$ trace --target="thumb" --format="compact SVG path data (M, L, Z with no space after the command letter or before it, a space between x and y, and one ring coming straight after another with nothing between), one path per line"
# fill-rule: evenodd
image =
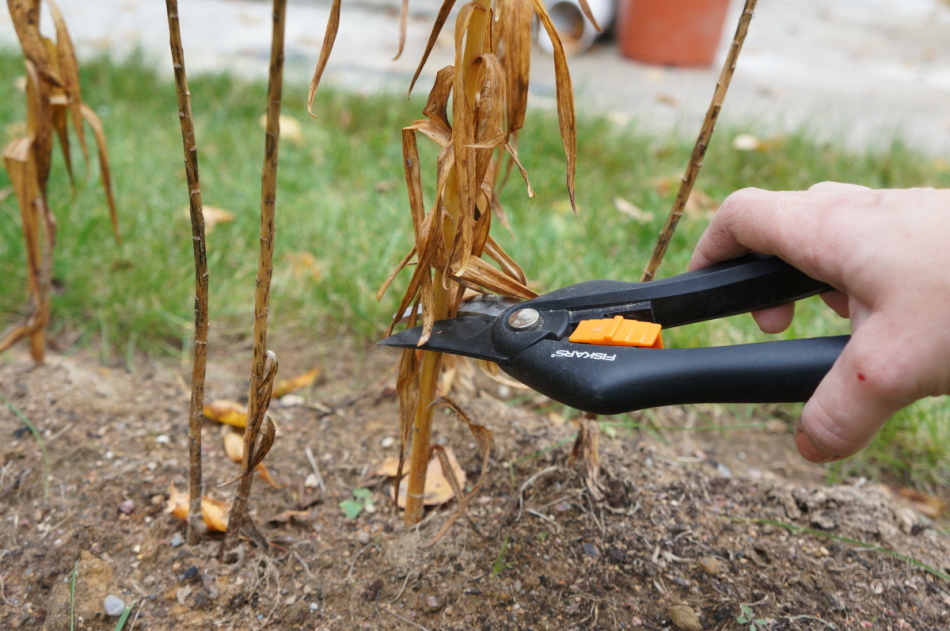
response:
M813 462L829 462L845 458L863 449L893 414L916 399L909 376L913 374L909 369L904 341L895 335L895 330L879 313L867 319L855 332L846 347L804 408L796 432L796 445L803 458Z

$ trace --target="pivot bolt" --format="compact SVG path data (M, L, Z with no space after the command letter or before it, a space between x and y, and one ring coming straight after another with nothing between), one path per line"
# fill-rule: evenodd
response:
M509 327L515 330L525 330L535 326L541 319L540 313L536 310L532 308L524 308L511 313L508 319L508 323Z

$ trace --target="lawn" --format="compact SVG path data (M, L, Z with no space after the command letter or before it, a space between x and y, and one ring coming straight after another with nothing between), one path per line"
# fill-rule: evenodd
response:
M51 332L61 352L93 347L102 362L132 368L141 354L187 361L193 325L193 264L175 90L139 60L114 65L102 60L85 64L82 73L84 99L101 115L107 134L124 244L114 244L95 167L87 179L81 166L76 192L71 191L60 156L54 159L50 198L60 223ZM283 112L299 121L301 133L281 144L271 343L279 351L282 336L351 336L368 346L384 332L402 285L377 302L375 291L409 246L411 226L405 196L398 129L421 116L422 92L408 102L402 95L358 96L325 90L318 97L317 120L306 115L304 85L286 88ZM563 155L553 111L530 113L518 149L537 195L530 200L515 173L502 198L511 231L498 227L495 235L541 291L594 278L639 279L689 155L692 138L652 136L602 117L581 116L578 125L577 215L572 214L565 189ZM249 337L256 265L265 86L224 76L203 76L190 79L198 143L204 204L232 211L235 220L215 226L208 234L212 344L232 343ZM823 180L847 181L874 187L949 186L948 164L918 155L898 141L860 155L811 141L805 132L767 140L759 150L740 151L731 142L737 134L757 131L718 129L696 188L710 200L684 218L660 276L681 272L715 205L736 188L798 189ZM865 454L828 470L835 476L888 474L929 488L950 486L944 445L950 445L950 405L944 398L918 403L894 420ZM5 173L0 173L0 324L11 324L21 315L25 299L24 254L16 205ZM678 346L713 345L765 339L746 316L669 333L667 343ZM814 299L806 303L788 336L828 335L847 331L847 326ZM24 114L22 92L10 89L0 108L4 144L20 132ZM23 69L18 53L0 53L0 84L11 87ZM754 408L741 408L735 414L754 416ZM424 165L435 164L430 147Z

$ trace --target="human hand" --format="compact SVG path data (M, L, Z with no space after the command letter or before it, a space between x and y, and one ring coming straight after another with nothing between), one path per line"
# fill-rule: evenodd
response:
M821 297L837 314L851 319L853 337L805 406L796 429L796 444L801 455L812 462L828 462L849 456L864 448L894 413L920 398L950 394L950 190L934 189L874 190L854 185L825 182L804 191L784 192L745 189L728 196L697 244L689 265L692 270L754 251L778 256L803 272L836 288ZM771 334L785 330L793 320L793 303L752 314L762 330Z

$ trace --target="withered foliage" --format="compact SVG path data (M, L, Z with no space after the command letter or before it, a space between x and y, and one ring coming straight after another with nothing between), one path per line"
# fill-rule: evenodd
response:
M476 0L459 8L454 30L455 63L438 71L423 112L423 117L402 130L405 177L416 242L379 290L380 297L401 270L411 266L412 274L396 314L410 312L410 326L420 315L426 340L435 321L456 315L465 289L527 300L535 296L519 266L490 235L492 217L502 213L497 193L507 171L517 166L524 179L529 195L534 195L516 152L517 135L524 123L528 96L532 25L535 16L552 40L560 132L566 155L567 188L573 207L576 145L574 101L566 54L542 0ZM401 443L404 450L411 442L406 523L415 523L421 518L426 469L430 456L432 403L437 399L441 354L403 352L397 384L401 406ZM437 144L438 156L435 168L436 198L429 207L424 200L418 142L419 134ZM310 107L332 47L340 20L340 1L334 1L321 54L311 82ZM456 2L444 0L409 90L414 86ZM586 14L592 19L585 0L580 0ZM401 52L405 30L399 39Z
M0 339L0 353L22 339L30 337L33 361L42 363L45 350L45 328L49 320L51 279L57 222L47 200L48 183L51 171L54 137L58 138L69 178L73 181L73 168L70 151L70 122L87 163L89 155L84 128L86 122L92 129L98 152L101 182L106 194L115 239L120 242L115 203L112 191L104 131L96 113L82 102L76 55L62 14L53 0L47 0L55 28L55 40L42 36L39 27L41 0L7 0L8 8L25 58L27 119L25 135L11 141L3 150L4 163L20 208L27 259L27 286L29 310L24 322L15 326Z

